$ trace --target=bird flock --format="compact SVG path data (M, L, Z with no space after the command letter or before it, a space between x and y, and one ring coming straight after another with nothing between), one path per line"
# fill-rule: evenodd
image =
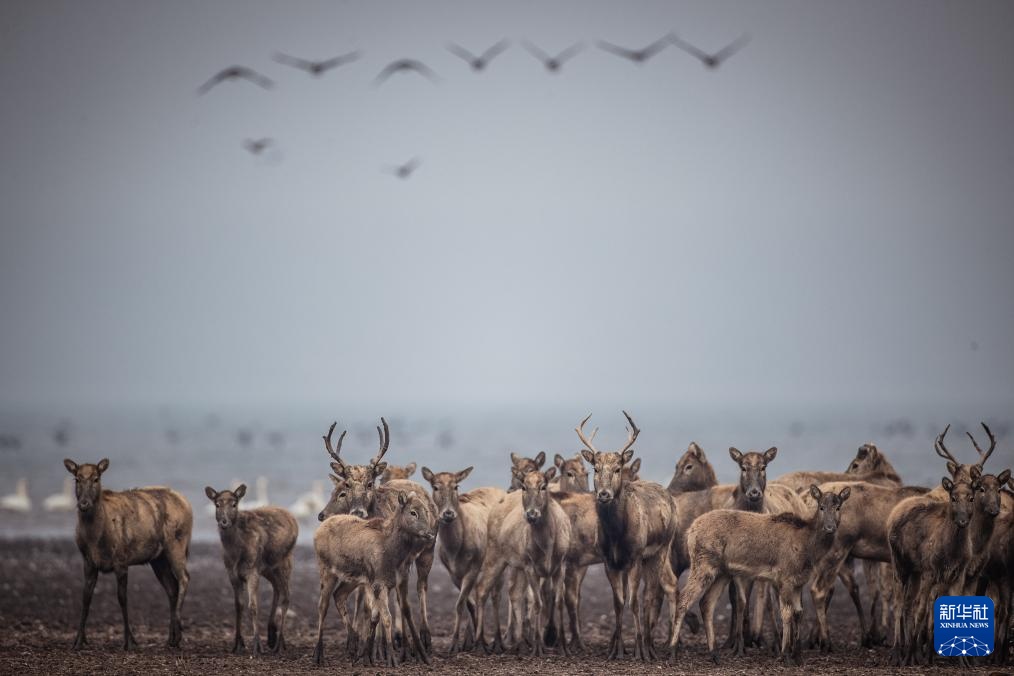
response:
M675 47L697 60L708 70L715 70L747 44L751 38L747 32L714 53L706 51L674 33L671 32L640 49L624 47L604 40L596 40L595 45L602 51L638 65L645 63L669 47ZM305 72L312 78L319 79L331 71L358 62L365 53L359 49L326 60L311 60L279 52L274 53L273 60L278 64ZM199 96L204 96L223 83L246 83L264 90L275 88L275 80L246 65L232 65L215 73L196 90ZM416 76L437 85L442 79L429 65L416 58L399 58L385 65L373 79L374 86L382 86L392 77L397 75ZM510 48L513 42L505 37L479 53L451 41L445 45L448 52L461 59L475 73L485 72L494 60ZM524 50L538 61L548 73L559 74L565 65L585 50L586 42L578 41L557 52L553 53L527 40L519 42ZM259 156L277 144L271 137L246 138L241 146L253 156ZM384 171L402 180L410 178L422 162L416 157L405 163L384 167Z

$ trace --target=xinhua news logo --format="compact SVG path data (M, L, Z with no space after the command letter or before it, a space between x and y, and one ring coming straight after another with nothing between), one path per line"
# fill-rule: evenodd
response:
M935 615L934 634L934 647L938 655L947 657L974 656L986 656L992 654L994 647L994 603L990 598L983 596L943 596L936 599L934 610Z

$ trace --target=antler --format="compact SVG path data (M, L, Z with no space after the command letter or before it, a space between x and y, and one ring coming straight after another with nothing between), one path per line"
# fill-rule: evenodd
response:
M380 446L378 453L369 463L374 466L379 463L388 449L390 440L390 436L388 424L385 419L381 416L382 430L380 425L377 428Z
M620 455L633 446L640 432L630 415L626 411L622 411L630 425L628 432L628 440L625 446L619 451Z
M598 450L593 446L592 441L598 428L592 433L591 438L586 438L583 432L584 425L590 418L592 414L589 414L580 424L575 430L583 444L591 451L598 454Z
M934 443L934 447L936 452L939 456L956 464L960 464L944 445L943 440L950 428L950 424L948 424L940 435L938 435Z
M327 451L335 461L343 465L345 464L339 456L342 444L348 430L343 431L337 442L337 448L332 447L331 439L337 423L335 420L330 427L327 435L322 437Z
M997 442L996 438L993 434L988 426L982 421L981 425L990 439L990 447L984 454L979 446L970 432L966 432L980 457L980 461L976 464L981 468L992 453L996 446Z

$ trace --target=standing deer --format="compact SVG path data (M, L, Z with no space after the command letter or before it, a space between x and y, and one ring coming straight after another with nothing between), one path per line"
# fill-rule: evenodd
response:
M239 501L246 495L246 485L242 484L234 490L217 491L209 485L205 489L205 493L215 506L215 516L223 549L223 560L234 592L235 612L235 636L233 653L241 653L245 648L242 632L243 596L245 592L253 636L253 651L258 654L262 652L258 622L258 582L261 575L272 584L273 594L267 629L267 645L274 653L285 649L284 625L290 597L289 586L293 563L293 553L298 534L298 525L294 517L284 509L276 507L263 507L252 510L239 511Z
M528 612L533 630L533 656L544 655L544 629L542 625L542 606L546 607L550 614L562 613L562 590L571 535L570 519L551 494L549 483L555 475L557 468L551 467L544 472L538 470L527 473L521 480L520 499L506 499L498 505L489 521L487 550L479 577L476 593L476 623L480 644L486 647L482 636L485 601L494 586L499 585L501 576L507 566L519 570L518 574L534 592ZM521 591L516 587L511 589L513 609L520 609ZM520 653L522 638L517 634L521 625L515 620L514 649ZM559 645L564 655L569 654L566 642L562 640Z
M432 543L434 539L435 520L428 506L413 493L397 492L397 510L383 518L362 519L349 515L337 515L326 518L315 534L314 542L321 582L318 606L318 623L317 640L313 656L315 664L322 665L324 656L323 625L332 597L346 627L350 656L357 651L358 634L349 617L346 602L350 593L357 588L362 589L370 616L368 639L362 655L368 663L373 663L374 638L378 622L382 621L386 666L397 666L399 659L393 644L393 631L388 601L388 590L398 585L407 570L406 561L419 546L419 541ZM399 593L401 610L413 635L416 651L428 664L428 658L410 621L411 616L405 596Z
M667 488L670 493L675 496L685 493L703 490L717 485L718 481L714 470L701 447L696 442L691 441L687 449L677 461L674 474Z
M673 626L679 584L669 559L677 524L675 510L669 493L657 484L632 480L622 471L633 457L633 446L640 432L630 415L623 411L630 426L626 443L618 452L599 452L582 430L591 416L586 417L575 430L586 449L581 454L595 470L596 511L599 518L599 542L607 576L612 586L615 624L607 659L618 659L624 655L622 624L625 605L630 604L635 630L634 657L647 661L656 657L651 638L656 590L660 588L663 598L669 601L670 626ZM646 589L644 618L640 611L639 588L643 574ZM669 641L670 655L675 656L677 635L673 634Z
M474 639L467 629L464 646L459 645L460 627L467 609L471 622L475 625L476 613L473 594L487 547L487 524L491 509L507 495L501 488L478 488L463 494L459 494L459 486L473 470L471 466L458 472L433 472L427 467L422 467L422 475L431 485L438 518L437 554L459 591L456 603L450 655L456 654L460 647L470 651ZM495 619L499 622L500 585L495 585L492 590Z
M848 486L839 493L823 492L814 484L809 490L819 507L808 520L794 513L762 514L737 510L716 510L703 515L691 526L688 538L691 561L690 576L681 598L673 631L677 636L688 608L702 598L702 616L712 660L718 663L714 627L714 608L724 588L724 581L737 578L767 580L777 589L782 625L781 650L783 661L801 665L801 645L799 639L799 621L802 613L801 598L802 588L809 578L815 564L832 546L841 518L841 507L851 494ZM740 604L745 604L744 586L739 585Z
M100 477L109 468L109 459L102 459L96 464L78 464L69 459L64 459L65 468L74 476L78 515L75 540L84 560L84 584L79 629L73 646L76 651L86 645L85 627L98 574L113 572L117 579L117 596L123 617L124 637L123 648L128 650L137 646L129 625L127 601L128 567L148 563L166 592L170 605L169 647L179 647L182 637L182 626L179 617L190 579L186 563L189 551L193 517L190 505L182 495L168 488L152 487L118 491L103 490Z
M979 456L979 462L970 464L960 463L946 447L944 443L944 439L951 425L946 426L944 430L935 440L934 447L937 454L946 461L947 468L954 482L970 481L970 472L973 467L977 467L981 471L986 461L996 448L997 440L985 422L981 423L990 441L990 446L987 451L983 452L970 432L966 432ZM938 486L930 492L930 497L939 500L947 500L948 492L942 486Z

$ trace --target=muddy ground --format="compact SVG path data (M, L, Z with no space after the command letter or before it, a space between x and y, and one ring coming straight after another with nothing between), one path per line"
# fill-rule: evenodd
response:
M129 598L132 627L141 647L127 654L121 649L122 633L114 576L100 576L88 624L89 648L80 652L71 651L80 605L82 578L80 556L71 540L0 540L0 674L200 673L204 674L321 673L310 661L316 630L317 574L311 548L300 545L292 583L292 606L286 629L288 649L284 654L255 657L231 655L233 600L217 542L194 543L190 558L191 586L184 610L183 650L171 651L164 646L167 635L167 599L147 566L130 569ZM888 649L859 649L855 613L845 594L836 593L831 616L837 642L836 651L829 655L807 650L803 668L782 668L771 655L754 650L745 658L724 657L717 667L706 656L703 635L685 635L683 652L676 663L605 662L604 656L612 625L611 593L601 570L590 570L584 585L583 616L585 636L592 653L577 657L522 658L471 654L446 659L455 593L447 574L437 562L430 579L430 613L436 653L431 667L409 663L400 669L405 673L563 674L702 673L726 674L782 672L807 673L917 673L927 669L893 669L887 666ZM367 674L386 670L349 664L343 655L344 635L337 613L329 612L324 672ZM270 604L270 585L262 583L262 618ZM720 609L719 633L725 636L727 610ZM997 670L978 666L972 672L991 673ZM955 665L940 665L948 670L957 670Z

